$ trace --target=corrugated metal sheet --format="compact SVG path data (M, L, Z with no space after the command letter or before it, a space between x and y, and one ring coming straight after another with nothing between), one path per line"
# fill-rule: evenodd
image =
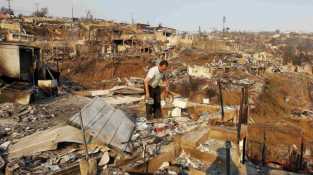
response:
M129 141L135 127L134 122L129 119L123 111L116 109L110 105L104 102L104 100L98 97L96 97L80 111L83 118L83 122L87 133L94 137L96 139L106 144L111 145L115 147L120 149L120 150L129 152L131 151L126 142ZM76 113L69 121L76 126L80 126L80 119L79 117L80 113Z
M9 147L9 157L10 159L25 156L34 155L33 154L45 151L58 149L57 148L59 143L78 143L82 144L83 142L83 136L80 130L74 127L70 126L66 125L68 126L57 126L53 128L43 131L37 132L31 135L25 137L21 139L16 143L13 145Z
M13 78L20 78L20 61L19 48L18 46L10 45L0 45L0 74Z

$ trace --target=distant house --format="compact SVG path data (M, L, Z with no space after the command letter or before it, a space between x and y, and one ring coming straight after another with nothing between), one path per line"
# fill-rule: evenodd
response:
M0 74L6 77L23 80L27 81L31 81L34 80L34 72L36 68L36 66L39 66L40 56L40 48L35 47L26 45L20 44L0 43L0 63L1 61L0 70Z
M6 41L11 42L27 42L34 41L34 36L32 35L27 34L19 32L18 33L14 32L8 32L6 36Z

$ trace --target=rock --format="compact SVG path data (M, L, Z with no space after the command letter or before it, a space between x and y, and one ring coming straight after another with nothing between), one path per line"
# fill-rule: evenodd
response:
M12 135L13 138L15 138L21 135L22 134L20 134L17 132L13 132Z
M2 138L6 136L7 136L7 131L3 130L0 130L0 138Z
M77 156L74 154L68 154L70 155L66 155L61 158L60 162L61 164L65 163L69 161L73 161L76 160Z
M12 116L12 115L14 112L14 107L13 103L5 103L1 105L0 106L0 118L7 118L11 116Z
M175 98L173 102L173 106L183 109L186 109L187 108L187 104L188 100L187 99L179 98Z
M210 104L210 99L206 98L203 99L203 104Z
M48 168L49 170L54 172L57 171L61 170L61 169L58 165L44 164L44 167Z
M0 149L1 149L6 151L11 143L11 141L8 141L0 145Z
M181 117L182 113L181 108L174 108L172 112L172 116L175 117Z
M7 132L11 131L13 129L9 128L5 128L4 130Z
M32 108L29 112L30 114L34 114L34 110Z
M147 123L144 123L143 122L135 124L137 125L137 130L142 131L148 129L149 125L148 127Z
M30 118L26 117L28 118L24 118L23 117L22 122L27 122L31 121L31 118Z
M164 169L170 166L170 163L168 162L163 162L159 169L163 170Z

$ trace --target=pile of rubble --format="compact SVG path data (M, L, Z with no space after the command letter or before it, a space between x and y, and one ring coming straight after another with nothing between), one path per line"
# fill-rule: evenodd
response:
M128 84L114 87L110 89L96 90L73 91L74 96L65 92L59 97L30 105L21 105L10 103L1 104L1 142L1 156L4 162L2 167L7 173L24 174L62 174L79 173L82 162L88 154L88 159L97 161L95 171L102 173L134 174L139 173L174 174L188 173L193 174L220 174L226 171L227 150L225 146L225 141L231 141L230 156L231 154L230 168L233 174L247 174L251 173L260 174L265 170L252 164L246 156L242 157L243 151L242 139L238 145L237 126L241 107L237 105L224 105L222 114L220 103L211 97L203 96L199 102L194 102L190 98L171 91L171 100L166 99L162 102L163 118L149 121L144 117L143 78L132 77L124 81ZM249 86L250 96L248 103L252 106L257 99L257 94L261 93L263 80L256 79L235 79L226 76L222 81L223 91L238 89L243 86ZM198 81L202 88L209 88L204 84L212 82L203 81L203 77L191 81ZM82 117L87 141L86 146L83 137L80 117ZM241 132L241 138L248 134L242 127ZM186 77L188 72L181 72L179 76ZM175 76L171 75L170 81L177 81ZM254 124L253 118L249 118L248 123ZM240 164L244 157L247 164ZM218 84L213 82L213 86Z
M303 74L284 74L278 72L288 72L275 55L269 55L273 60L264 57L265 53L252 54L249 47L239 51L227 49L226 38L213 44L219 44L218 50L198 49L202 47L208 48L210 43L199 36L197 43L178 48L171 41L183 42L175 33L175 29L160 26L156 27L141 24L127 25L108 21L88 22L84 21L74 22L70 20L45 18L41 19L25 17L27 21L21 22L27 33L37 35L33 44L40 45L49 66L56 67L58 71L54 72L43 63L37 72L45 72L37 76L43 78L35 82L34 72L27 71L37 68L31 66L19 72L26 71L29 75L21 82L21 75L12 77L7 71L4 75L16 81L10 84L0 79L0 174L4 172L8 175L15 174L174 174L193 174L197 175L212 174L290 174L282 170L296 171L303 173L313 173L313 152L311 131L312 127L312 94L311 90L312 78ZM167 58L171 64L168 76L170 86L169 97L162 97L162 118L147 121L145 114L144 82L143 77L147 68L159 61L150 57ZM27 48L22 45L5 45L3 52L10 48ZM36 47L26 47L38 54L35 58L41 58L40 49ZM135 38L137 34L146 38L157 38L145 41ZM59 80L59 72L63 73L60 87ZM87 59L81 55L91 55ZM34 62L28 65L38 64ZM72 38L70 43L68 37Z

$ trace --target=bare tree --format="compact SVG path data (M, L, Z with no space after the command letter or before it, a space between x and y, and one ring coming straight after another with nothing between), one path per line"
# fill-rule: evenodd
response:
M34 16L41 17L46 17L48 14L48 8L44 7L46 8L40 8L42 9L37 10L31 14Z
M7 8L3 6L2 6L0 10L1 13L10 14L10 15L14 15L14 12L8 8Z
M92 20L93 18L92 12L89 10L86 12L86 20Z

